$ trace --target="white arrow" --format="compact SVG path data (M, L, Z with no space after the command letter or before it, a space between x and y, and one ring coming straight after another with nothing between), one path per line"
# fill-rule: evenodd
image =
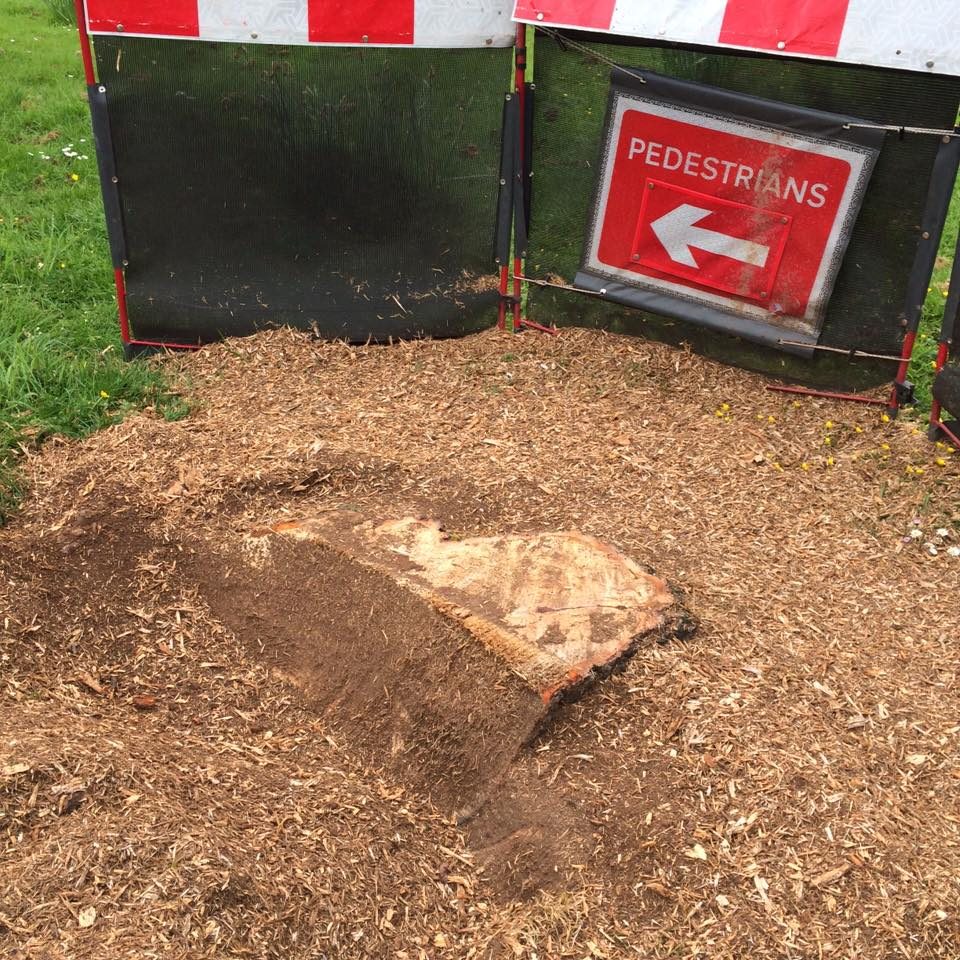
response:
M682 204L651 223L651 228L671 259L681 264L698 269L699 265L691 251L691 247L734 259L753 266L761 267L765 265L770 247L752 241L696 226L702 220L713 213L713 211L688 204Z

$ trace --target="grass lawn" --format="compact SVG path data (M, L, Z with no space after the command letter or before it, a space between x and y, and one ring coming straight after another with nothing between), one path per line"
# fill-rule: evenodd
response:
M155 365L122 361L112 283L80 57L67 0L53 0L48 4L23 0L0 0L0 517L16 498L16 463L22 447L55 433L78 437L115 420L131 409L151 403L170 417L181 415L185 405ZM957 239L960 205L955 204L928 302L912 375L919 388L919 408L928 406L931 371L953 249Z
M948 217L937 263L924 308L923 320L914 352L909 378L916 384L919 410L925 412L929 410L933 377L933 364L937 351L944 306L947 294L949 277L960 232L960 182L957 184Z
M162 374L154 366L122 360L112 280L76 29L55 9L41 3L0 0L0 517L16 495L16 463L20 446L53 434L80 436L119 418L130 408L153 402L173 416L183 407L179 398L166 390Z

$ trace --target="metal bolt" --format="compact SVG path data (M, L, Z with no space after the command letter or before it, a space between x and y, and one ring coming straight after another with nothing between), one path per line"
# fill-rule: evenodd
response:
M930 60L926 61L926 66L927 68L931 68L934 66L935 62L933 60Z
M785 224L788 223L788 219L786 216L782 216L781 219L781 223Z
M501 178L499 182L501 186L505 185L506 183L506 179L502 178Z
M648 182L648 188L650 189L654 189L655 185L653 182Z
M951 137L948 135L944 135L942 138L942 142L945 144L949 144Z
M129 266L129 260L125 259L122 260L122 265L125 267Z
M507 101L510 101L512 97L511 94L507 94L505 97L506 102Z
M118 177L114 175L114 176L111 177L111 182L116 183L118 183Z
M930 239L930 235L929 231L923 231L921 235L924 240Z
M784 50L786 45L784 41L778 41L777 46L778 50Z
M606 288L601 288L599 292L601 296L603 296L607 294Z
M251 33L251 39L255 39L254 40L258 38L258 34L256 33Z
M542 21L544 18L544 14L541 12L537 14L537 20Z
M363 43L368 43L369 41L369 36L367 35L363 35L361 39Z
M632 254L631 259L634 261L639 261L640 259L640 255L636 253Z
M103 93L107 92L105 86L102 85L98 87L98 92Z
M119 32L123 32L124 28L123 24L119 23L117 23L115 29Z
M760 299L761 298L766 298L767 296L767 292L763 291L762 290L759 294Z

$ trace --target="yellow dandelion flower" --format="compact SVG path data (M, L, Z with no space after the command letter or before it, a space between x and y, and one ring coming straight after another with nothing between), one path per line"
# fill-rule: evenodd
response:
M80 178L80 177L77 173L74 173L70 174L70 180L73 182L78 182Z
M809 463L805 462L801 463L801 469L805 471L809 471L810 467Z
M832 437L828 435L829 436L825 436L824 441L824 445L829 446L833 445L832 444Z
M828 467L831 467L835 465L835 461L833 457L831 456L826 459L826 463Z
M918 466L914 468L914 473L917 475L921 475L925 472L923 468Z
M768 415L767 418L767 422L772 424L776 422L776 418L772 415Z
M863 432L863 428L858 425L854 427L856 434L862 434Z
M889 423L891 419L889 415L887 413L883 413L880 418L882 423Z
M947 465L947 461L941 457L935 460L936 465L943 467Z
M795 408L799 408L801 406L801 402L797 400L796 400L792 402L792 406Z
M104 399L105 399L109 398L110 394L106 391L102 390L99 391L99 396Z
M722 402L720 409L724 412L728 412L731 408L729 403L724 402L723 404Z
M880 449L886 452L890 451L890 445L887 443L883 443L880 445Z
M829 429L833 428L834 424L831 420L827 420L826 422L825 420L825 427Z

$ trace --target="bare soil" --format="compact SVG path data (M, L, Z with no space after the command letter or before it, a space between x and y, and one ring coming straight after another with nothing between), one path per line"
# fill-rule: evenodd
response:
M274 666L305 691L308 703L341 730L361 756L391 772L400 782L431 798L437 807L456 817L479 802L480 796L538 731L545 716L545 704L535 692L465 630L458 630L424 601L383 574L317 543L278 540L273 545L273 564L261 577L239 557L189 546L179 568L189 584L193 582L212 613L240 639L250 655ZM277 578L278 566L287 579Z
M960 688L957 684L960 562L946 551L960 535L960 468L952 452L930 446L908 422L882 423L876 411L766 394L763 380L660 345L584 331L354 349L281 331L211 348L180 362L196 409L181 423L141 414L80 444L48 443L28 459L31 496L0 539L0 953L14 957L493 957L944 958L960 956ZM643 646L625 668L557 712L543 730L528 691L500 662L389 580L307 543L290 543L286 578L260 579L233 554L238 533L332 508L434 516L456 535L575 529L608 541L675 584L702 625L692 640ZM321 658L306 635L327 637Z

